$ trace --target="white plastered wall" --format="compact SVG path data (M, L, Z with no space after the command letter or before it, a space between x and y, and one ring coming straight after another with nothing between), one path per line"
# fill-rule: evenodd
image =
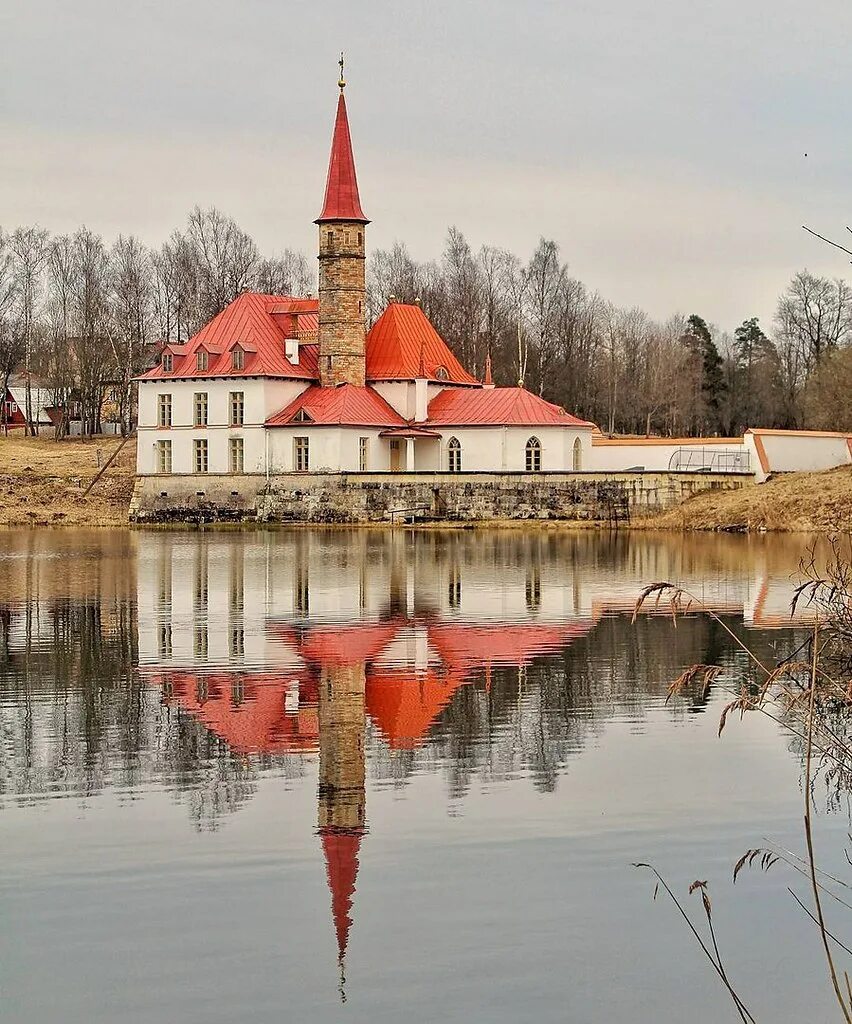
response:
M172 441L172 474L194 473L194 440L208 440L208 473L229 473L229 437L242 437L244 442L244 472L265 472L266 454L266 419L288 404L306 388L307 382L256 378L228 378L227 379L139 381L139 423L136 471L142 476L158 473L157 442L161 440ZM239 427L230 427L230 394L241 390L244 397L244 424ZM195 393L206 393L208 397L208 425L202 429L193 426ZM170 393L172 400L172 425L168 428L157 427L159 397Z
M380 437L380 428L327 426L320 426L305 424L295 424L291 426L269 428L270 473L287 473L295 471L295 438L300 435L309 439L309 472L358 472L360 468L360 437L368 438L367 472L379 472L388 470L389 443L387 439Z
M727 455L726 463L732 466L741 460L744 467L748 461L741 458L748 450L743 443L732 442L724 445L708 444L700 438L689 444L679 442L670 444L648 443L640 439L620 441L606 440L593 441L589 469L602 472L620 472L639 467L650 472L664 472L669 470L672 458L679 449L704 449L707 457ZM753 457L747 468L754 468Z
M540 441L542 452L541 470L568 472L573 471L575 441L580 441L580 471L591 470L591 428L571 427L441 427L440 465L421 465L418 458L417 468L448 470L448 445L451 438L458 438L462 448L462 471L514 472L526 470L526 444L533 436Z
M753 453L753 461L758 481L763 482L770 473L784 472L817 471L848 464L852 461L848 436L841 434L798 432L774 432L757 430L746 432L744 440Z

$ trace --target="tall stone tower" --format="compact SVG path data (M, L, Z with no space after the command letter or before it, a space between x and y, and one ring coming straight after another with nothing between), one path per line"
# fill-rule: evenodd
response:
M320 382L324 387L348 382L362 387L365 383L365 228L369 222L361 209L344 93L345 83L341 56L339 86L340 90L331 150L323 210L315 222L319 227L319 362Z

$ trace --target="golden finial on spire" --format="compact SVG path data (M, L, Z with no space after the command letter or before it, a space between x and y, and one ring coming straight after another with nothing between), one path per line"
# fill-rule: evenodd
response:
M338 84L341 91L343 91L346 85L345 81L344 72L344 54L341 50L340 58L338 62L340 68L340 72Z

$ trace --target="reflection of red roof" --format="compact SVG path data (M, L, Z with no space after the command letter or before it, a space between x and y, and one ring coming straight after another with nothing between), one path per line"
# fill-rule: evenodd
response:
M310 628L301 642L299 652L303 658L324 666L347 665L366 663L376 658L395 636L399 628L398 622L390 621L379 623L369 623L339 627L328 626Z
M179 350L173 345L169 349L174 354L174 371L166 374L159 364L142 375L142 379L174 379L189 378L269 376L308 380L317 379L316 345L304 345L299 347L299 364L295 365L285 356L285 339L314 336L318 323L318 300L295 299L246 291L230 303ZM232 349L238 346L244 349L243 369L232 369ZM196 370L196 352L201 347L209 353L207 370Z
M372 388L345 383L332 387L311 386L282 410L266 420L266 426L297 426L328 425L389 427L406 426L406 421Z
M316 222L339 220L357 221L363 223L369 223L362 210L358 190L354 159L345 100L342 91L338 103L333 134L323 209Z
M352 923L351 912L358 867L358 855L363 829L352 829L323 828L320 833L326 862L327 877L332 896L332 909L337 939L339 960L342 961L346 951L349 929Z
M521 387L506 388L485 388L474 390L460 390L449 388L442 391L429 403L426 426L509 425L579 427L592 428L592 424L570 415L557 405L550 403Z
M429 643L439 654L444 664L455 669L462 668L468 671L477 667L499 665L514 666L527 664L535 657L556 653L572 640L587 634L594 628L595 621L584 621L567 624L494 624L482 626L446 623L437 623L429 626Z
M287 713L285 706L285 695L289 681L276 674L220 672L207 674L191 672L158 672L148 674L149 683L161 686L171 684L171 696L165 698L166 702L177 704L228 744L230 749L238 754L313 752L318 749L319 729L315 685L310 679L300 680L300 704L296 713ZM235 700L235 689L239 686L239 700Z
M475 385L479 384L461 365L419 306L393 302L389 305L368 332L366 344L366 380L415 380L424 372L429 380L445 383Z
M391 747L395 749L412 749L424 740L430 727L464 680L460 676L440 675L431 670L423 673L401 668L390 668L370 672L367 681L366 700L367 710L372 720L378 727Z

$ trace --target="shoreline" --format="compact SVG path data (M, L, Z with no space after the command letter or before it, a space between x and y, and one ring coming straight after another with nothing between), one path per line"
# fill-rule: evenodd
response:
M0 440L0 529L73 527L194 530L205 529L287 528L444 530L463 531L490 529L587 532L662 531L677 533L821 533L852 532L852 465L814 472L779 475L762 484L750 484L734 490L709 490L691 497L677 506L649 515L619 521L545 518L422 521L413 523L361 522L263 521L248 518L230 522L204 521L204 517L159 523L134 523L128 518L135 484L135 440L122 445L122 438L65 439L59 442L46 438L23 438L11 436ZM97 476L111 457L116 456L102 476ZM83 492L98 478L88 495Z

